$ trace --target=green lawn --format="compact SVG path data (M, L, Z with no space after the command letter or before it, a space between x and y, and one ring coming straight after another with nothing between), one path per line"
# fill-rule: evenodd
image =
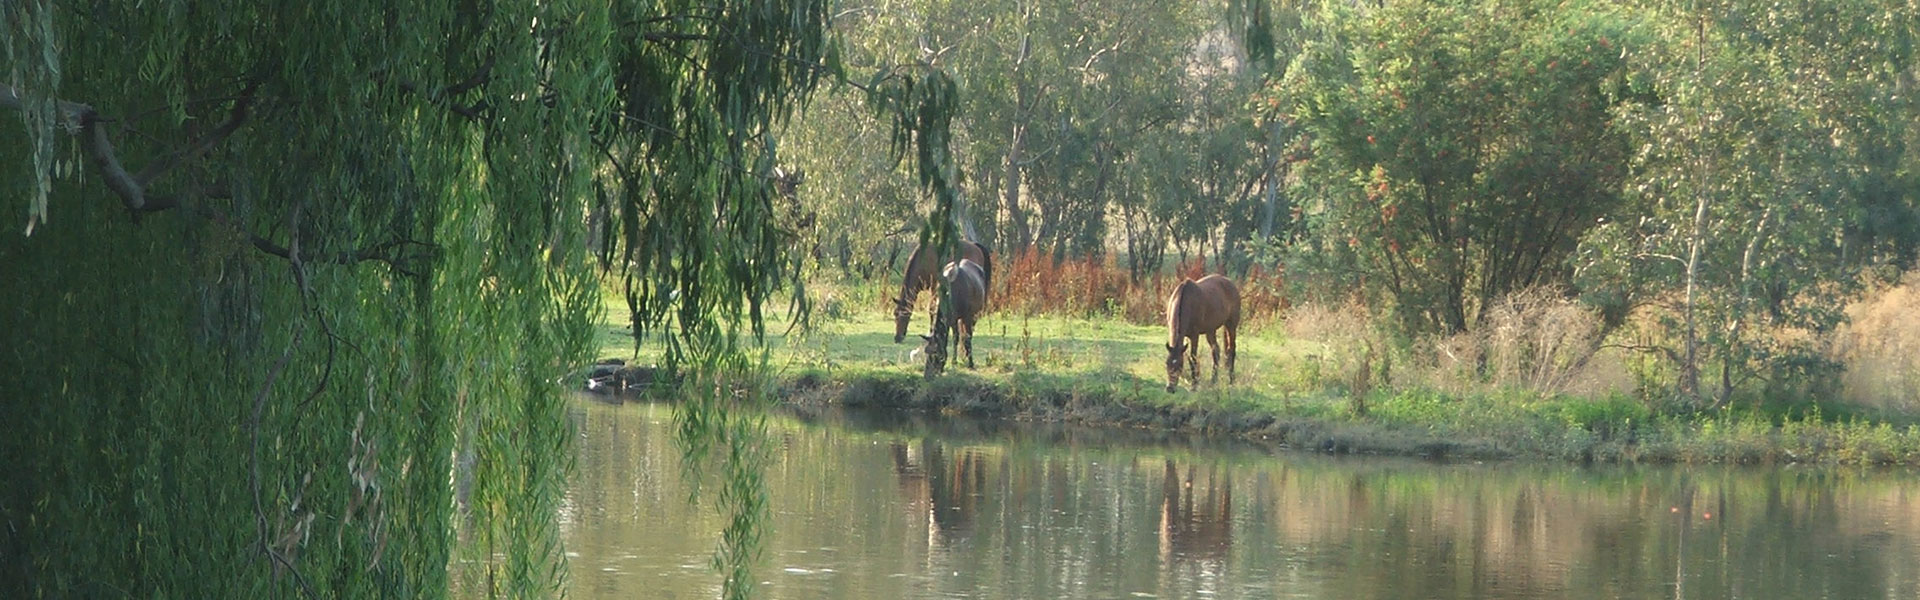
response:
M975 370L968 372L963 361L952 361L948 373L967 373L988 381L1009 382L1017 379L1056 378L1141 388L1164 395L1167 331L1164 326L1137 325L1114 318L1078 318L990 311L980 319L973 341ZM916 376L922 372L923 358L911 356L930 326L925 311L917 312L905 341L893 342L894 319L882 300L845 303L833 310L816 310L812 331L789 331L783 315L777 312L768 325L772 365L778 376L817 371L834 378L889 372ZM1235 384L1228 386L1223 352L1219 386L1210 385L1214 366L1203 338L1200 344L1201 396L1229 395L1238 400L1269 401L1327 394L1318 380L1333 351L1326 344L1310 340L1288 339L1276 326L1253 326L1241 328ZM598 356L632 358L633 345L627 329L616 321L625 313L624 302L610 294ZM1181 395L1188 395L1189 384L1183 378Z
M812 329L790 331L779 312L769 320L769 358L775 380L823 394L823 401L911 407L1124 426L1210 430L1323 450L1486 457L1518 457L1635 462L1815 462L1920 464L1920 429L1865 421L1804 418L1781 423L1759 413L1735 413L1664 416L1652 414L1642 400L1625 396L1585 397L1496 388L1453 395L1411 384L1370 386L1363 394L1365 413L1350 392L1360 371L1359 349L1290 336L1271 319L1242 329L1236 383L1210 385L1211 360L1202 354L1200 392L1165 393L1165 329L1110 317L1087 318L988 311L974 339L977 370L949 364L947 374L929 383L921 380L922 361L910 355L929 326L924 311L917 313L905 342L893 343L893 320L883 292L870 287L817 290ZM625 303L610 293L597 356L633 358L633 343L622 321ZM1385 365L1375 363L1368 372L1377 378ZM638 363L652 362L644 348Z

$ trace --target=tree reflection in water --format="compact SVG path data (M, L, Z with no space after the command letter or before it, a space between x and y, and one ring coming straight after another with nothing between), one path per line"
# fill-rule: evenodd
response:
M1648 598L1920 598L1913 557L1920 553L1920 480L1911 473L1799 468L1576 468L1518 463L1474 464L1278 453L1177 440L1116 441L1112 433L977 422L934 415L887 415L888 421L773 421L766 483L771 509L761 590L770 598L1461 598L1506 600ZM565 520L575 597L714 598L722 591L707 564L728 515L684 502L687 480L665 415L672 409L577 404L582 450Z

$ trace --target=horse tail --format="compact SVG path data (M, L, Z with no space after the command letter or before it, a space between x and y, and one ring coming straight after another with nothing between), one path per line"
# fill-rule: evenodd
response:
M981 266L983 278L983 285L990 296L992 288L992 279L993 261L991 249L985 244L977 241L972 241L973 244L980 249L983 260Z

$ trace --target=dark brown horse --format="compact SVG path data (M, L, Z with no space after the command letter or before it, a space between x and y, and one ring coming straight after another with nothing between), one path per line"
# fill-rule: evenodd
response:
M1224 327L1229 383L1234 381L1234 368L1237 351L1237 328L1240 322L1240 293L1237 285L1223 276L1213 273L1198 280L1184 280L1172 292L1167 305L1167 323L1169 330L1166 364L1169 394L1177 390L1183 360L1190 367L1193 389L1198 388L1198 340L1201 335L1205 336L1212 350L1213 368L1212 383L1217 384L1220 361L1220 347L1214 332Z
M947 356L947 342L952 341L955 355L964 346L969 370L975 368L971 343L975 325L986 304L985 270L982 266L968 258L946 265L940 276L946 281L949 292L947 307L951 312L936 311L933 336L922 336L926 343L925 350L929 355L929 365L944 365Z
M903 284L899 295L893 299L896 324L895 344L904 341L910 322L914 303L921 291L933 287L935 283L934 278L948 261L935 259L926 247L917 247L910 257L904 273ZM963 258L978 264L982 274L983 285L990 290L992 265L990 250L985 246L975 241L961 241L959 245Z

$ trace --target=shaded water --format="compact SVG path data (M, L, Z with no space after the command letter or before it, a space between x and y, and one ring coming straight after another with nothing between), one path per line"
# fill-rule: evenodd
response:
M1444 464L1402 459L1327 457L1235 444L1122 432L1032 426L883 413L836 413L772 418L773 458L766 477L773 514L757 598L1920 598L1920 476L1910 472L1777 468L1586 468L1518 463ZM723 519L710 508L690 507L671 427L671 406L648 404L606 405L581 400L573 409L580 456L561 516L574 598L713 598L720 578L707 566Z

